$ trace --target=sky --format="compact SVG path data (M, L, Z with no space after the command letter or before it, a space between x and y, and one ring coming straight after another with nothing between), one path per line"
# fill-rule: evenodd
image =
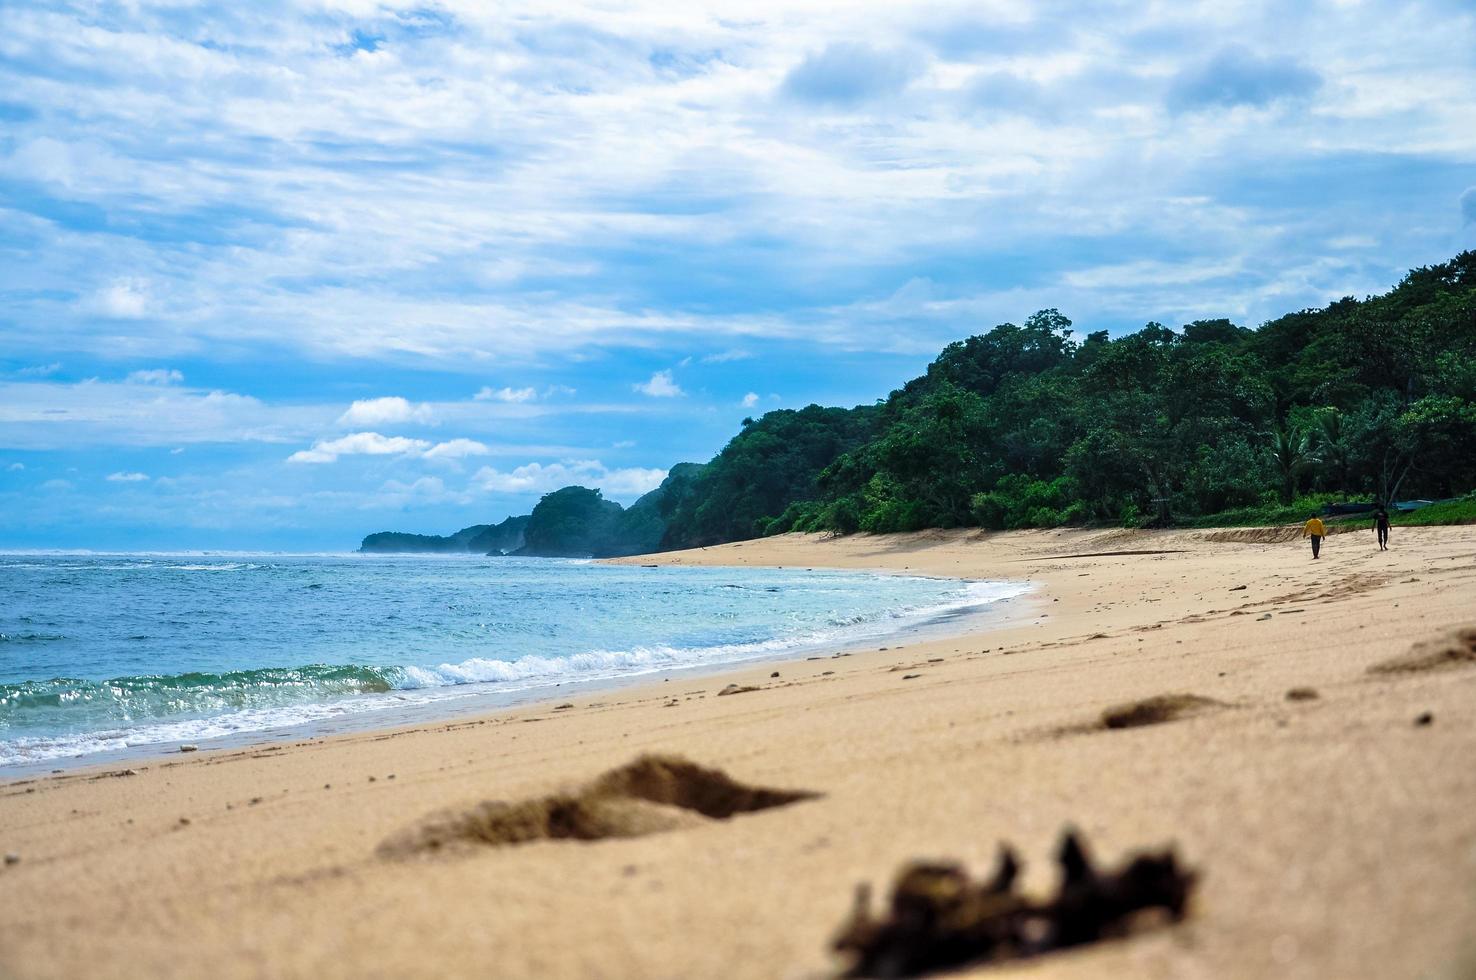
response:
M1407 270L1476 246L1476 12L1469 0L1263 2L601 3L151 2L7 3L0 5L0 548L348 550L377 529L440 533L529 511L542 493L580 482L626 504L656 485L674 462L710 459L748 418L776 408L871 403L919 372L944 344L1053 306L1086 332L1224 316L1251 327L1285 312L1386 290Z

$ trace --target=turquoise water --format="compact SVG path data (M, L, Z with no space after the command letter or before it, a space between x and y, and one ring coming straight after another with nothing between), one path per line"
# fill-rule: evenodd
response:
M405 707L548 689L561 684L778 657L882 639L949 615L978 610L1028 589L1023 583L974 582L821 570L648 568L541 559L376 556L0 554L0 768L74 758L122 748L208 740Z

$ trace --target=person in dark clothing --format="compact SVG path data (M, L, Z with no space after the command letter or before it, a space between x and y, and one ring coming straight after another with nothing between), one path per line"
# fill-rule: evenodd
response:
M1377 536L1380 550L1388 550L1388 542L1390 526L1389 515L1383 506L1379 505L1376 509L1373 518L1373 528Z

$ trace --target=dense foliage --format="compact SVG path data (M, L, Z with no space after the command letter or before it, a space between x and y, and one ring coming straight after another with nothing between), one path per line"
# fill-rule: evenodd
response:
M780 410L768 413L758 420L744 419L742 431L704 468L683 472L670 488L664 512L669 522L661 545L665 548L695 547L758 536L793 502L813 500L819 492L817 477L841 455L854 451L875 435L878 410L867 406L850 410L812 405L800 410Z
M524 546L514 553L521 556L561 557L615 557L657 551L668 523L662 505L670 498L672 487L685 487L702 468L692 464L678 464L659 487L640 498L626 510L615 502L603 499L601 491L577 486L566 487L543 496L526 521Z
M1289 314L1251 331L1224 320L1195 321L1175 331L1155 322L1116 340L1099 331L1077 338L1070 321L1053 309L947 346L926 371L874 408L773 413L744 427L677 508L666 544L702 544L788 530L893 531L975 525L997 528L1042 527L1081 522L1110 522L1133 526L1290 505L1305 493L1357 498L1448 497L1476 488L1476 253L1464 252L1449 263L1415 270L1386 295ZM800 418L811 419L809 431L795 432ZM812 431L835 434L829 441L816 439Z
M476 549L475 544L480 537L496 531L494 525L473 525L447 536L414 534L402 532L377 532L366 536L361 543L360 551L368 553L485 553L485 549ZM527 519L512 518L511 521Z
M527 515L511 516L498 524L489 526L483 531L467 541L467 548L469 552L487 555L509 554L522 548L525 543L525 530L531 518Z
M616 555L713 544L791 530L902 531L933 527L1027 528L1079 523L1228 525L1288 522L1333 499L1449 498L1476 489L1476 251L1412 271L1388 294L1292 313L1251 330L1222 319L1196 321L1174 331L1156 322L1112 340L1104 330L1078 337L1069 320L1053 309L951 344L916 378L875 406L782 410L744 421L742 429L708 465L677 464L660 487L625 511L593 490L573 486L545 496L527 522L524 554ZM451 542L480 526L447 538L372 534L382 547L457 550ZM1470 499L1435 510L1419 522L1471 515Z

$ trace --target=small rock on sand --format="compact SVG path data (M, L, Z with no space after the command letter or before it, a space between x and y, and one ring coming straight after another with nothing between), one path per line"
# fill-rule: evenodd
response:
M1434 717L1433 712L1424 712L1417 716L1414 722L1415 726L1420 727L1427 726L1433 723Z
M752 686L745 686L731 683L718 692L718 696L725 696L749 692L759 690L759 688Z
M21 859L20 855L18 853L10 852L5 854L4 859L6 865L13 865L19 863Z
M781 673L777 671L773 671L770 675L771 678L779 678Z
M1305 701L1318 699L1320 695L1315 689L1308 687L1296 687L1287 691L1285 696L1288 701Z

